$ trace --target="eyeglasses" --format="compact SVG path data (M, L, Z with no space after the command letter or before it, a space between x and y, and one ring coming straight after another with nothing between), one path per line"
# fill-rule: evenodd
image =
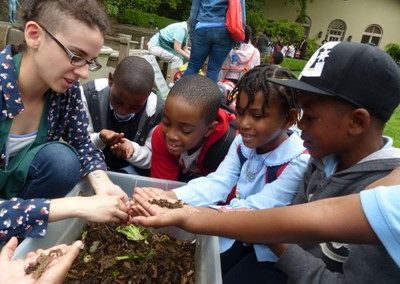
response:
M81 67L87 64L89 65L89 71L95 71L99 70L102 66L97 60L97 59L90 60L90 61L82 57L75 54L59 41L54 35L41 25L38 22L37 24L64 50L65 51L70 60L71 65L78 67Z

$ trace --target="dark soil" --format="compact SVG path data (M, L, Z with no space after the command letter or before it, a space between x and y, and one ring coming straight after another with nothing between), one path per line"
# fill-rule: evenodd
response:
M187 242L178 241L164 234L156 234L146 229L148 236L145 241L135 241L127 240L125 236L115 231L116 225L90 223L84 230L82 239L84 240L85 246L71 268L66 278L65 283L155 283L194 283L194 265L195 243Z
M149 201L149 203L159 205L157 206L169 208L171 209L182 208L183 206L183 204L181 200L178 200L174 202L171 202L165 199L153 199Z

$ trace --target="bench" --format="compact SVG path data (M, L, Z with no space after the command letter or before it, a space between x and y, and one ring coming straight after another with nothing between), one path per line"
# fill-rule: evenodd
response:
M0 22L0 50L4 49L7 45L11 44L18 45L23 43L24 41L24 32L19 29L15 27L10 23L6 22Z

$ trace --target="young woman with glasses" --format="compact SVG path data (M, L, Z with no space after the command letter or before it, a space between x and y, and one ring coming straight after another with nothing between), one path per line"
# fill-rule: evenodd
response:
M106 166L102 152L96 149L90 140L87 130L88 119L82 103L78 80L87 78L88 72L97 70L101 67L96 58L103 44L105 31L108 25L107 16L98 0L55 0L41 1L25 0L23 13L25 46L21 53L17 53L12 45L0 51L0 95L2 100L0 118L0 198L7 201L0 201L0 242L14 235L40 237L46 233L47 222L73 216L83 217L100 221L114 221L127 219L127 209L125 203L128 199L120 187L112 183L105 172ZM57 198L65 196L82 177L87 177L97 195L89 199L81 199L61 198L50 201L46 198Z

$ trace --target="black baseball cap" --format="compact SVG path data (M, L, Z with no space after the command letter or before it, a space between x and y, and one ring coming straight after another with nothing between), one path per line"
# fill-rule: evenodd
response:
M400 68L387 53L384 52L377 47L369 44L346 42L327 42L317 50L306 64L298 79L282 79L276 78L267 80L275 83L302 91L329 96L333 96L338 97L371 111L376 116L385 122L389 120L393 112L400 103Z

